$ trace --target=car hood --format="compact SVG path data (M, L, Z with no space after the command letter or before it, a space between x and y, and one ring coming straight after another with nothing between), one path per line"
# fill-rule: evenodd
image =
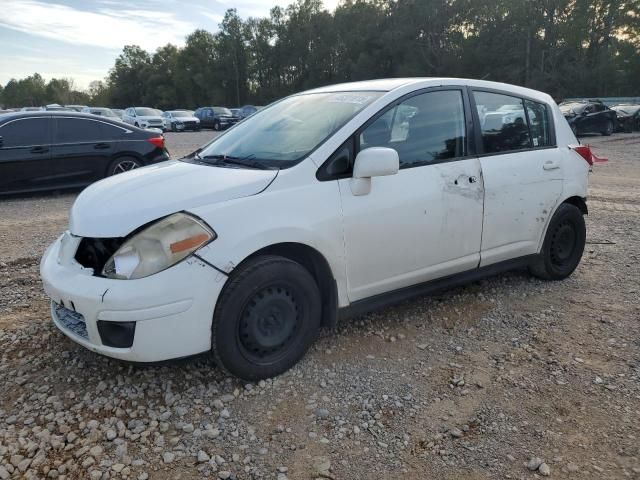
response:
M139 120L155 120L162 121L163 119L163 117L159 116L137 116L136 119Z
M88 187L79 195L70 211L69 228L72 234L79 236L100 238L123 237L141 226L170 214L210 204L222 202L257 194L267 188L277 174L277 170L258 170L239 168L227 168L189 163L175 160L164 162L106 178Z
M199 119L198 118L194 116L189 116L191 117L175 117L171 119L167 119L167 120L178 121L176 122L189 121L199 121Z

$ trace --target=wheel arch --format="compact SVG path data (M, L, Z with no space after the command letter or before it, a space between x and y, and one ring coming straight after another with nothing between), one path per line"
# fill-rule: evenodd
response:
M313 277L318 285L322 298L322 326L331 328L335 326L337 321L338 301L338 297L337 284L327 259L316 249L306 244L294 242L282 242L263 247L247 256L240 263L240 265L257 256L268 255L277 255L294 261L302 265Z
M572 195L558 202L552 212L548 216L543 230L538 243L537 253L540 252L550 224L551 220L560 206L564 204L570 204L575 206L581 211L583 215L588 215L588 208L586 202L586 198L582 197L578 195Z
M558 208L561 204L566 203L571 204L575 206L580 209L580 210L584 215L588 215L588 209L585 198L578 196L572 196L559 203Z

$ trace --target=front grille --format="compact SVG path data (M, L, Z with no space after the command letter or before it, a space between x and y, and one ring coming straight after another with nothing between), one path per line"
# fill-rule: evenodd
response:
M95 276L100 276L105 264L124 242L125 238L90 238L86 237L81 240L75 255L75 260L81 265L86 268L92 268Z
M160 125L163 124L163 121L159 120L150 120L149 119L148 124Z
M84 339L88 339L88 335L85 320L82 314L69 309L53 301L53 311L57 321L62 327L74 334Z

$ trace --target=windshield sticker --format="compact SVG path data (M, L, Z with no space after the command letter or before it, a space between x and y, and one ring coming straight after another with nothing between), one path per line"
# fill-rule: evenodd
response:
M336 103L347 103L361 105L366 103L370 101L372 97L367 95L342 94L333 96L329 100L329 102Z

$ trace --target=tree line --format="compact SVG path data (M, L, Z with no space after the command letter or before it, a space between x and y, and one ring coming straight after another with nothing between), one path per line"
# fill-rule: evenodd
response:
M21 80L11 80L0 92L0 100L6 107L58 103L84 103L117 107L145 105L161 108L193 108L204 105L241 105L247 103L261 105L296 91L333 83L375 78L409 76L441 76L478 78L522 85L548 92L557 99L566 97L632 96L640 94L640 0L343 0L333 12L326 10L320 0L298 0L286 8L274 7L268 17L241 19L235 9L228 10L215 33L200 29L190 34L182 47L168 44L151 53L135 45L125 46L105 80L91 82L89 91L78 91L68 79L52 79L46 84L38 73Z

